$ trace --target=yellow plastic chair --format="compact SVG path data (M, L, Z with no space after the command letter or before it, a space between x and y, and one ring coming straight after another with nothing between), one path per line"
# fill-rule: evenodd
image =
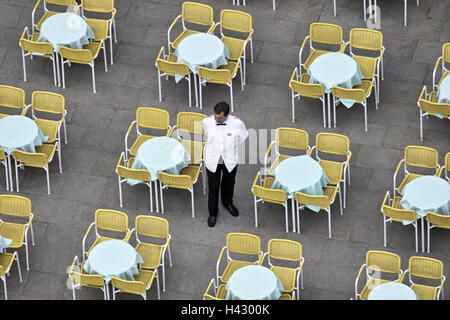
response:
M444 264L439 260L421 256L412 256L409 260L409 264L408 269L403 273L402 279L408 274L409 285L414 291L420 300L438 300L442 291L442 299L444 299L444 285L446 278L444 275ZM417 278L428 279L441 282L436 286L432 286L413 282Z
M56 145L58 154L60 174L62 172L61 149L62 138L61 140L61 126L64 125L64 132L65 142L67 145L67 134L65 118L67 114L65 107L65 99L62 95L50 92L42 91L34 91L32 95L32 102L31 104L32 116L35 122L43 132L45 136L49 136L46 143ZM41 118L36 115L45 115L49 116L52 115L60 117L58 120Z
M284 239L270 239L268 243L268 251L263 256L261 262L261 266L266 256L271 270L278 277L282 283L284 290L283 294L288 294L290 297L284 297L279 300L291 300L295 296L294 289L297 293L296 298L299 299L299 291L300 287L299 283L301 283L301 289L303 289L303 265L305 260L302 254L302 246L300 242ZM281 265L282 261L289 263L295 263L296 267L288 267Z
M29 270L28 238L28 231L31 230L32 245L35 246L33 227L32 222L33 218L33 214L31 211L31 202L28 198L20 196L2 194L4 195L0 195L0 214L16 220L14 222L4 221L0 219L0 236L13 240L8 248L14 249L18 249L25 245L25 247L27 270ZM20 223L15 219L26 220L26 223Z
M375 82L374 80L362 80L361 85L356 86L351 89L344 88L336 86L332 88L333 102L334 123L334 127L336 127L336 107L339 103L338 99L348 99L353 100L364 107L364 119L365 126L364 126L366 133L368 129L367 126L367 100L370 96ZM376 110L378 108L378 102L376 98L375 99ZM375 92L377 89L375 86Z
M295 292L291 293L293 294L287 294L285 293L281 294L280 298L278 299L281 300L293 300L297 299L295 297Z
M434 91L429 94L427 92L427 88L425 85L422 90L418 101L418 105L420 112L420 138L423 142L423 118L426 117L428 118L430 115L435 116L442 119L446 118L450 120L450 104L444 103L439 103L438 100L436 91ZM450 70L446 73L450 75Z
M135 229L132 229L136 232L135 235L137 244L135 248L138 253L140 254L144 261L141 265L141 268L155 271L158 283L158 289L159 287L159 281L158 268L162 267L163 283L163 290L165 293L165 255L168 251L169 259L169 264L172 268L172 261L170 249L170 244L171 236L169 232L169 223L166 219L158 217L145 215L138 215L135 220Z
M241 81L241 90L244 91L243 82L242 68L239 68L240 64L240 60L235 62L229 61L227 65L221 66L217 69L210 69L203 67L198 67L199 87L200 105L200 109L202 109L202 86L208 83L227 85L230 89L231 112L234 112L233 94L233 90L232 81L235 77L237 73L238 69L240 69Z
M153 198L152 196L153 190L152 186L153 184L150 179L150 174L148 170L136 169L131 169L135 159L136 158L132 157L125 161L124 156L124 152L122 152L117 163L116 168L116 173L118 177L119 189L120 207L123 207L122 190L122 183L127 181L127 179L139 180L141 183L146 184L149 188L150 207L150 211L153 212ZM154 195L157 197L157 194Z
M425 218L427 221L427 240L428 238L427 252L430 253L430 244L431 240L430 235L430 230L436 227L437 228L450 229L450 216L448 215L443 215L432 212L427 212L427 214Z
M343 31L342 27L333 24L323 23L312 23L310 26L310 32L308 36L306 36L301 46L299 53L299 71L301 74L303 69L306 71L314 60L319 56L326 53L331 52L326 50L316 49L312 46L316 44L314 43L325 45L331 45L339 47L335 52L339 52L344 49L345 42L343 40ZM307 43L309 43L309 55L303 64L302 60L303 49L304 50Z
M25 83L27 81L26 74L26 64L25 57L30 55L30 58L37 57L42 57L47 58L51 60L53 65L54 85L57 86L57 69L55 61L55 56L54 51L52 45L48 42L38 42L37 40L39 37L39 33L34 33L31 35L29 34L28 27L25 27L20 39L19 44L21 48L23 65L24 79Z
M221 284L217 287L215 283L215 279L211 279L211 280L203 295L203 300L226 300L227 290L226 291L226 286L225 284ZM214 294L210 294L211 288L213 288L214 292Z
M0 252L0 279L3 281L4 287L5 300L8 300L7 293L6 275L9 275L10 270L13 263L16 260L18 269L19 273L19 277L21 283L22 282L22 278L21 273L19 259L17 252L12 253L6 253Z
M366 262L360 268L355 283L355 300L367 300L369 294L374 287L380 284L390 282L401 282L403 276L403 272L401 269L401 258L396 254L384 251L369 250L366 255ZM358 293L358 283L364 269L366 270L366 282L360 293ZM392 279L386 279L386 274L390 275ZM394 280L392 278L395 274Z
M95 218L94 222L90 224L83 238L82 242L83 260L87 260L86 259L92 249L98 244L104 241L113 239L117 239L122 240L128 242L131 236L131 232L128 226L128 216L124 213L120 211L107 209L97 209L95 213ZM92 228L94 226L95 235L95 239L91 246L87 249L86 241ZM108 233L108 236L99 234L101 229L104 234L108 232L116 234L124 235L124 237L111 237Z
M450 170L450 152L448 152L445 157L445 162L444 167L445 177L450 183L450 178L449 174Z
M244 266L251 265L255 265L259 264L263 254L261 250L261 241L259 237L255 235L246 233L228 233L226 237L226 245L222 248L217 261L216 268L216 285L220 285L220 281L223 283L227 283L233 272ZM226 266L222 273L220 273L220 265L224 253L226 253ZM233 255L238 255L239 259L231 257ZM257 255L257 260L250 260L256 257ZM243 260L247 257L249 260Z
M9 188L9 182L8 165L8 157L7 155L1 147L0 149L0 163L4 165L5 169L6 191L7 190L8 192Z
M117 293L121 292L139 295L143 297L147 301L147 291L149 290L158 271L157 269L154 271L139 269L139 273L133 276L135 281L124 280L114 276L111 279L112 290L113 296L114 301ZM157 284L158 300L160 299L159 280L157 276Z
M309 98L318 99L322 102L323 114L323 124L326 128L326 118L325 97L325 93L322 84L309 84L310 76L306 73L299 75L298 72L298 68L296 67L293 72L289 84L291 90L292 98L292 122L295 122L295 104L294 102L295 98L307 97Z
M200 32L186 27L186 22L194 25L201 26L205 26L210 27L208 31L214 28L213 13L213 8L207 5L199 3L185 1L182 5L182 11L181 15L177 16L174 20L169 27L167 35L168 39L168 49L170 54L171 48L175 49L182 40L188 36ZM183 31L171 42L171 30L176 24L180 19Z
M252 188L252 192L254 196L255 216L255 227L258 227L258 218L257 205L260 201L261 203L267 202L282 205L285 210L285 216L286 232L288 232L288 200L285 191L280 189L270 189L275 179L271 176L266 177L262 182L262 186L257 183L260 177L259 171L253 182ZM293 214L293 225L295 224L294 219L295 219Z
M112 29L114 28L114 40L117 44L116 23L115 18L117 11L114 6L114 0L81 0L81 15L86 21L92 29L95 35L94 41L100 41L105 42L109 37L110 43L110 50L111 66L113 63L113 47L112 43L113 39L113 33ZM86 15L87 12L92 12L96 14L99 14L111 16L109 19L99 19L87 18ZM103 47L105 50L105 45L103 42ZM106 60L106 52L105 54L105 62Z
M446 43L442 46L442 55L437 59L433 72L433 90L436 90L438 86L437 86L436 82L437 76L437 72L439 68L439 65L441 65L441 70L442 76L441 80L449 71L448 67L450 63L450 42Z
M159 101L162 102L161 77L167 76L175 77L176 74L183 75L183 79L185 79L188 83L189 106L193 105L192 104L191 93L191 71L186 63L177 63L177 57L172 53L166 56L164 47L161 47L155 63L155 65L158 71L158 79L159 97ZM198 102L196 84L195 77L194 79L196 100L197 107L198 106Z
M407 6L408 0L403 0L404 4L404 25L406 28L407 24ZM377 0L368 0L368 7L373 6L377 8L378 8L377 4ZM364 8L364 21L368 20L367 19L366 0L363 0ZM419 0L417 0L417 6L419 6ZM377 18L375 14L375 22L377 22Z
M275 140L272 141L267 150L265 155L264 162L265 174L272 175L276 167L283 161L292 155L284 154L280 153L280 148L300 151L300 154L309 154L311 148L309 145L309 137L308 133L304 130L293 128L285 127L281 127L276 129L275 136ZM269 156L271 153L272 147L274 147L276 158L268 169L269 160Z
M380 76L383 81L384 79L384 59L383 59L385 48L383 45L383 35L380 31L364 28L353 28L350 32L350 39L346 44L349 48L350 54L359 66L363 75L365 80L374 80L377 95L376 98L379 103L380 89ZM367 51L372 55L363 55L359 54Z
M246 81L246 49L247 43L250 43L251 59L251 63L253 63L253 32L252 16L246 12L235 10L224 9L220 13L220 20L215 27L220 26L220 33L222 41L228 49L230 56L229 60L234 61L242 60L243 76L244 86ZM226 31L244 36L244 39L233 36L226 36L223 31Z
M35 147L35 153L30 153L26 152L16 149L13 152L13 157L15 160L16 186L17 193L19 190L19 176L18 169L21 168L28 167L41 168L46 171L47 183L48 194L51 193L50 189L50 185L49 164L53 159L54 155L56 151L56 146L51 144L43 144L43 145Z
M384 248L387 246L386 223L394 221L397 222L407 221L411 221L412 226L415 228L415 249L418 253L418 218L415 212L416 211L403 209L400 203L401 197L397 196L393 199L390 198L390 193L391 192L387 191L381 207L381 212L383 215L384 244ZM423 238L423 229L422 231L422 240Z
M300 192L295 193L296 210L297 216L297 233L300 233L300 215L299 217L300 210L303 210L305 206L309 205L312 206L316 206L320 208L320 210L325 210L328 215L328 235L331 239L331 206L334 202L339 190L337 186L328 186L323 189L323 195L311 195ZM343 216L342 203L342 199L340 191L339 193L340 207L340 212Z
M43 22L49 17L56 14L66 12L68 8L72 6L75 8L78 6L76 0L38 0L35 5L32 12L32 33L35 34L35 29L39 31ZM35 16L38 9L41 2L43 6L44 12L43 16L38 20ZM51 4L51 9L57 9L60 11L53 11L46 7Z
M340 183L343 182L343 207L346 208L346 193L347 177L349 186L351 184L350 177L350 161L352 154L350 150L350 141L348 137L344 135L332 133L321 132L316 135L316 144L312 148L309 155L312 155L315 149L315 157L324 170L326 175L330 181L330 185L337 185L340 192L341 188ZM334 156L345 158L345 161L336 161Z
M89 274L83 269L84 264L84 260L80 266L78 256L75 256L72 263L69 273L70 286L72 290L73 296L73 300L77 300L76 299L75 291L83 287L87 287L99 289L103 291L105 301L109 299L108 290L107 288L108 286L101 275L95 275Z
M125 136L125 159L128 160L128 153L132 156L136 156L137 151L142 144L149 139L155 137L154 135L150 135L141 133L140 129L150 129L164 132L164 136L171 136L171 127L169 121L170 117L169 113L165 110L157 108L147 107L139 107L136 111L136 119L130 125ZM132 130L133 126L136 126L136 132L137 138L129 149L128 145L128 137Z
M420 146L415 146L411 145L404 148L404 158L400 160L396 168L393 179L394 191L394 195L398 194L402 194L404 186L411 181L416 178L423 176L423 174L409 172L410 167L413 168L419 168L426 169L430 171L435 169L434 175L439 177L441 172L438 162L438 151L432 148ZM399 172L402 165L404 169L404 177L402 181L397 188L397 177Z
M100 42L91 41L90 43L83 46L83 49L74 49L62 46L59 47L59 53L61 57L62 75L63 88L65 89L65 78L64 65L68 63L75 63L87 65L91 66L92 74L93 88L93 92L96 93L95 78L95 61L102 47L102 43ZM105 68L105 72L107 72L107 66L106 55L104 56Z
M0 85L0 107L10 111L15 111L20 110L20 115L25 116L29 108L25 104L25 92L23 89L15 87L3 85ZM12 115L9 113L0 113L0 119L7 116Z

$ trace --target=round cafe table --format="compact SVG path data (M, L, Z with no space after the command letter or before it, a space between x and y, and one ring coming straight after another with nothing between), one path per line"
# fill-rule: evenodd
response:
M288 158L280 163L274 170L274 175L275 179L272 185L272 189L281 189L285 191L287 196L292 202L292 216L294 222L295 220L295 213L294 204L295 192L300 192L312 195L323 195L323 189L331 181L329 180L320 164L308 155L302 155ZM306 206L313 211L317 212L321 209L316 206L310 206ZM292 230L295 232L295 222Z
M13 189L13 185L11 169L11 160L9 156L13 154L14 149L18 149L30 153L35 153L35 146L39 146L48 140L48 137L43 134L42 130L38 127L34 121L27 117L16 115L12 115L0 119L0 146L8 156L8 162L10 181L11 190Z
M440 103L445 103L450 104L450 74L443 79L438 88L437 95L439 104Z
M130 244L122 240L113 240L107 240L96 245L91 251L84 265L85 271L90 274L100 274L108 284L112 276L118 277L118 278L130 281L134 280L133 275L138 274L138 264L145 262L140 255Z
M279 278L269 269L263 266L253 265L245 266L235 271L230 278L226 286L227 292L226 300L278 300L284 290L283 286Z
M318 83L322 85L328 97L328 113L329 127L331 127L330 95L332 87L337 86L350 89L357 85L360 85L363 78L361 71L356 61L346 54L337 52L330 52L317 57L311 64L307 71L307 72L310 77L309 83ZM354 101L349 99L340 99L340 102L349 108L354 104Z
M375 287L371 291L368 296L368 300L418 300L418 298L414 291L410 287L406 285L401 283L391 282L380 284Z

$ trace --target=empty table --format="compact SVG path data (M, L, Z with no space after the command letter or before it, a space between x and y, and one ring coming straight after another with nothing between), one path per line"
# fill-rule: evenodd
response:
M408 286L404 284L395 282L389 282L380 284L375 287L371 291L368 296L368 300L418 300L418 298L414 291Z
M283 286L279 278L269 269L263 266L253 265L245 266L235 271L230 278L226 286L227 292L226 300L278 300L284 290Z

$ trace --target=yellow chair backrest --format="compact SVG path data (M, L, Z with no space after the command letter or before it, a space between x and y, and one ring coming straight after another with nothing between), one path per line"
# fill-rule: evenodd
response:
M341 45L343 40L343 31L342 27L333 24L323 23L312 23L310 26L310 39L314 42L322 43L327 44Z
M41 91L34 91L32 94L32 108L37 111L55 114L63 114L65 111L65 99L63 95L51 92Z
M367 96L365 92L362 88L355 88L349 89L336 86L332 87L332 93L334 97L338 98L355 100L357 103L361 103L365 101L367 97Z
M258 255L261 251L261 241L259 237L255 235L246 233L228 233L226 237L226 247L228 251L241 254Z
M229 30L243 33L247 33L252 32L252 16L246 12L235 10L223 9L220 14L220 26L225 29Z
M411 166L432 169L436 169L438 165L438 151L432 148L420 146L407 146L404 151L405 157L405 163Z
M40 42L29 40L25 38L25 35L27 31L27 27L26 26L22 34L19 42L20 46L24 51L29 52L38 53L46 55L53 55L53 49L52 45L48 42Z
M87 49L74 49L63 46L59 46L59 54L64 58L68 60L73 62L87 64L92 62L94 58L91 51Z
M208 79L208 81L215 81L223 83L227 83L231 81L232 80L232 76L231 72L227 69L210 69L203 67L198 67L198 76L204 79Z
M183 63L175 62L164 60L162 56L163 52L163 48L161 48L156 60L156 66L159 70L168 74L171 75L177 74L186 75L190 74L191 72L187 64Z
M442 57L445 63L450 63L450 41L449 43L445 43L442 48Z
M310 84L309 82L310 76L305 73L301 75L300 81L295 80L296 72L296 68L292 74L290 81L289 86L292 90L300 94L300 96L308 97L313 98L321 98L324 94L324 90L322 84Z
M69 272L69 277L73 282L82 285L80 286L95 287L102 287L105 285L105 281L101 275L92 275L80 272L80 267L79 268L76 264L77 260L77 257L75 257L71 266L71 268ZM82 264L81 268L83 268Z
M273 177L268 177L264 179L263 186L258 185L257 182L259 177L259 173L258 173L253 183L252 187L252 191L255 196L262 199L267 202L270 202L280 204L284 203L287 199L285 191L280 189L272 189L270 188L273 183L274 179Z
M390 218L395 221L401 221L405 220L410 221L415 221L418 219L416 213L414 212L416 211L397 208L392 207L387 204L387 202L389 195L389 191L388 191L385 196L382 207L381 206L381 211L386 217Z
M350 145L350 141L348 137L343 135L332 133L318 133L316 136L316 149L320 152L338 155L347 155L349 151Z
M81 0L81 6L83 10L96 12L105 13L110 13L114 11L114 0Z
M177 129L185 132L189 132L191 134L202 134L204 133L203 129L203 125L202 123L203 119L207 118L207 116L203 114L192 112L179 112L177 115Z
M168 130L170 127L170 122L169 124L170 116L167 111L161 109L149 107L139 107L136 112L136 122L138 126L151 129L162 130Z
M191 176L187 175L176 175L170 174L163 172L159 172L158 175L160 182L165 184L172 188L185 189L190 188L193 184L193 182Z
M15 149L13 152L13 158L19 162L22 163L27 166L39 167L41 168L45 167L48 163L48 159L46 155L43 153L30 153Z
M24 108L25 104L25 92L23 89L15 87L3 85L0 85L0 106L5 107L11 108L20 109Z
M191 140L183 139L180 142L188 152L189 152L191 161L189 162L192 164L199 164L202 162L203 158L203 151L205 144L205 142Z
M306 205L318 206L322 209L327 209L330 205L330 201L326 195L311 195L300 192L295 192L295 199L298 203Z
M409 260L409 265L408 269L410 274L414 276L425 278L429 279L440 280L444 274L443 273L443 267L444 269L443 263L439 260L431 258L419 256L412 256Z
M67 6L65 7L76 5L76 0L44 0L45 3L49 4L63 6Z
M138 215L135 219L135 230L137 233L145 236L154 237L165 239L169 236L169 223L166 219L158 217L145 215Z
M366 254L366 267L371 270L376 270L382 272L394 274L400 273L401 269L400 270L401 262L401 258L396 254L384 251L369 250Z
M120 232L128 232L128 216L124 213L119 211L107 209L97 209L95 213L95 224L96 228L99 228L105 230Z
M309 137L308 133L304 130L299 129L295 128L284 127L280 127L276 129L275 138L276 143L278 147L299 150L306 150L309 146Z
M6 154L2 148L0 148L0 161L4 161L7 157Z
M271 258L281 260L296 261L300 261L302 258L302 246L300 242L284 239L270 239L268 243L268 254Z
M112 277L111 278L111 285L115 288L127 293L136 294L141 295L139 294L143 294L146 290L145 284L143 282L139 281L134 281L124 280L114 276Z
M424 98L425 90L425 88L423 88L421 94L419 98L418 105L420 109L432 115L439 114L443 116L444 117L450 117L450 104L443 103L439 103L435 101L431 101Z
M448 152L445 157L445 167L446 171L450 171L450 152Z
M370 29L360 28L355 28L350 31L350 45L354 48L362 49L365 50L378 51L382 50L383 44L383 34L379 31Z
M182 19L187 22L197 24L210 26L213 22L213 8L207 5L194 2L184 2L182 5Z
M0 214L19 217L29 217L31 214L31 202L28 198L20 196L12 195L8 195L2 194L4 195L0 195Z
M123 161L123 152L122 152L117 163L116 167L116 171L119 176L123 178L130 179L138 180L146 182L150 182L150 174L148 170L138 169L132 169L131 167L133 163L135 158L133 157L129 158L128 161L128 165L126 166L122 165Z
M428 222L436 226L441 228L450 229L450 216L448 215L442 215L432 212L427 212L426 219Z

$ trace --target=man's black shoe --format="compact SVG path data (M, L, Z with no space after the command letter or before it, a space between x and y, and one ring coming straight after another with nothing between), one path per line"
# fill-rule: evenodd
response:
M230 213L231 215L235 217L239 215L239 211L237 209L233 204L229 204L229 205L224 206Z
M216 223L216 217L214 216L209 216L208 221L208 226L210 227L214 227Z

